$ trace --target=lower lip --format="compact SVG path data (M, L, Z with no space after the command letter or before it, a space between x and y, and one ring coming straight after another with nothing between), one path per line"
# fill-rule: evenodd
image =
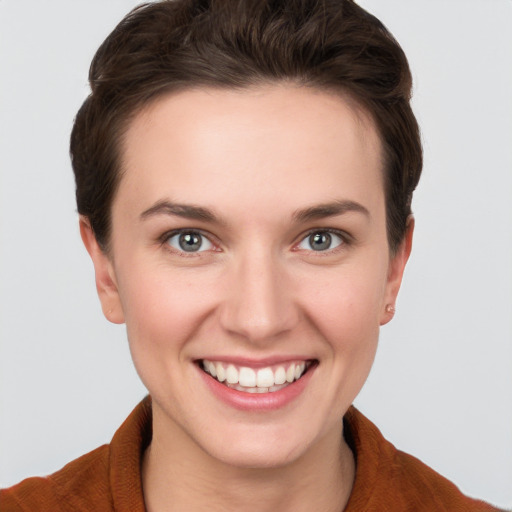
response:
M303 393L310 380L317 365L312 365L304 375L300 378L279 391L264 393L248 393L233 389L221 383L198 367L200 373L206 384L215 396L228 405L239 410L248 411L272 411L277 410L287 405Z

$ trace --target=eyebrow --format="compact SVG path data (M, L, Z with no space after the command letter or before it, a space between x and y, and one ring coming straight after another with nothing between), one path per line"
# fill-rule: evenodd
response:
M167 200L161 200L156 203L145 211L141 213L140 218L142 220L157 215L173 215L189 219L214 223L214 222L221 223L214 213L210 209L194 205L190 205L174 203Z
M297 222L305 222L344 214L348 212L355 212L363 214L369 218L370 216L368 209L359 203L349 200L338 200L329 203L321 204L295 211L292 218Z
M146 218L158 215L170 215L177 216L193 220L222 224L224 223L210 209L194 205L181 204L172 202L167 200L161 200L140 214L140 219L145 220ZM297 223L305 222L344 214L348 212L354 212L361 213L370 218L369 210L359 203L349 200L338 200L333 202L316 205L303 209L298 210L293 213L292 218Z

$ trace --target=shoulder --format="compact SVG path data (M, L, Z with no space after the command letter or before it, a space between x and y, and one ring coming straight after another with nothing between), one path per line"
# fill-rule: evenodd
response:
M450 512L494 512L499 510L488 504L466 496L450 481L416 458L395 448L393 444L385 439L375 425L353 407L347 413L344 420L345 436L355 455L356 461L356 476L352 493L346 512L350 512L358 510L386 512L425 512L429 511Z
M71 510L75 511L88 510L105 511L110 510L108 460L109 462L109 445L104 445L81 457L71 462L55 473L46 477L35 477L29 478L12 487L0 491L0 511L7 512L29 511L31 512L52 510L58 512Z
M135 512L144 512L144 506L140 469L145 448L149 445L152 435L151 397L146 397L134 410L117 431L109 445L104 445L71 462L59 471L47 477L29 478L14 486L0 491L0 512L72 512L92 511L99 512L112 512L116 510Z
M404 499L416 504L417 510L434 510L456 512L491 512L499 510L489 504L479 500L464 495L456 485L413 456L395 449L393 462L389 469L389 476L390 480L397 483L397 490ZM429 508L425 508L427 503Z

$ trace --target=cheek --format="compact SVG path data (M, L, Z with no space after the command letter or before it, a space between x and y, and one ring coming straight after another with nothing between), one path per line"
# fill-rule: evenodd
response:
M377 261L374 266L366 266L360 271L354 268L345 270L337 268L329 278L319 282L318 278L310 283L311 288L315 282L315 291L304 306L310 320L326 342L325 346L329 354L327 361L332 361L333 365L332 370L336 376L333 380L337 385L339 396L346 396L349 403L358 393L365 381L373 363L378 343L381 313L386 281L386 268Z
M318 320L317 327L327 342L326 346L330 356L326 358L326 364L329 370L331 386L329 388L331 393L333 406L331 412L334 421L344 414L349 405L353 402L366 382L374 361L377 349L380 329L379 324L379 300L373 289L353 286L354 295L346 289L343 297L337 300L327 301L321 314L321 304L318 305L322 320ZM329 315L325 314L328 307Z
M386 287L387 266L375 260L372 264L333 269L322 275L313 273L309 276L303 276L300 295L304 298L304 306L318 326L329 333L328 339L335 339L339 336L349 340L356 340L367 334L378 332L379 323Z
M363 288L353 285L352 290L346 288L316 302L310 309L312 318L318 330L327 342L328 349L331 353L332 360L337 363L345 376L361 373L362 383L366 377L369 371L375 355L379 334L380 304L379 295L371 288Z
M123 308L130 347L135 364L140 372L140 366L168 364L172 360L187 358L187 343L193 336L204 318L208 317L213 305L213 295L211 291L215 289L203 276L193 275L188 271L173 272L160 268L146 269L137 276L135 271L126 272L126 279L119 279L124 285L119 289ZM166 358L165 355L173 353L173 358Z

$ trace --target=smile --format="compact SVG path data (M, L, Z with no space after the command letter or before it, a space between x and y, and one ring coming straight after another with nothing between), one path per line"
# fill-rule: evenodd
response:
M248 393L270 393L278 391L288 386L302 377L313 363L313 361L303 361L289 362L285 364L263 367L255 369L245 366L238 367L232 364L203 359L200 364L204 371L221 383L232 389Z

